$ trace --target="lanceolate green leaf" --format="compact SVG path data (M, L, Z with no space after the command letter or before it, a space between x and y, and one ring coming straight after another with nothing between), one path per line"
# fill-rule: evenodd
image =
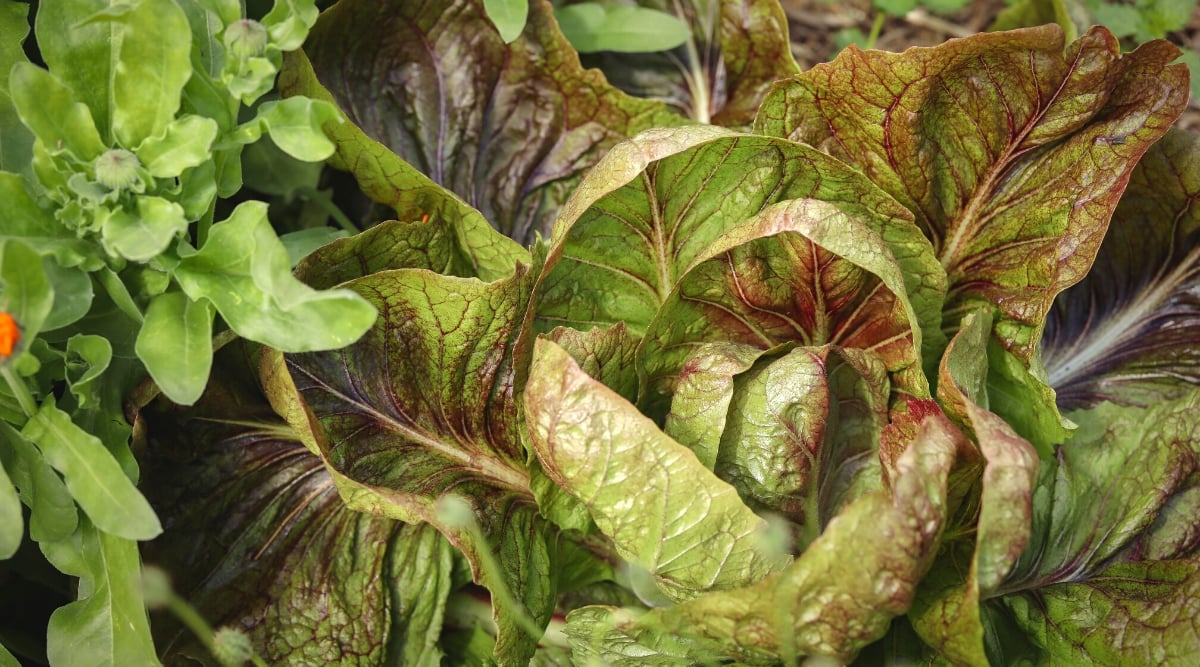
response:
M53 289L42 267L42 261L35 251L19 241L9 241L0 246L0 309L9 314L21 329L22 336L30 340L35 337L52 310L54 301Z
M8 559L14 554L23 540L25 527L21 503L18 493L1 460L0 463L0 560Z
M531 435L540 462L550 478L587 505L599 529L612 539L620 555L651 572L662 591L675 600L687 600L710 590L724 590L753 583L786 564L787 560L764 549L767 524L743 504L734 488L717 478L686 448L670 439L630 404L602 384L586 375L561 347L542 338L535 343L534 357L524 401Z
M36 444L50 464L62 474L68 489L84 511L101 532L113 535L112 539L147 540L159 534L162 528L152 509L99 439L74 424L68 414L57 408L53 396L45 398L39 410L32 416L21 432L22 437Z
M728 126L750 125L759 104L773 81L797 75L800 70L792 58L786 17L779 3L768 0L640 0L637 5L675 16L683 23L686 42L668 53L638 54L635 58L609 52L585 60L586 64L600 67L615 85L634 95L662 99L681 113L697 121Z
M1060 28L1048 27L979 35L927 49L915 49L899 54L848 49L837 59L777 85L765 100L756 121L756 130L810 143L861 168L876 183L911 209L950 278L946 321L951 327L980 301L1000 309L995 328L1000 340L1029 364L1054 296L1086 274L1134 163L1183 110L1187 95L1185 67L1171 64L1179 50L1164 42L1151 42L1122 57L1115 37L1097 27L1065 49Z
M9 74L15 63L27 61L22 46L30 31L28 20L30 5L12 0L0 3L0 170L17 173L27 168L31 155L33 136L21 122L14 106L9 87Z
M31 509L28 527L30 538L39 542L51 542L65 539L75 532L78 522L78 511L74 500L62 479L46 461L35 445L27 440L16 430L6 423L0 423L0 440L5 443L0 449L0 465L4 466L9 477L19 492L22 502Z
M199 398L209 377L212 360L212 333L213 311L208 301L194 301L182 292L170 291L155 297L147 309L144 322L138 334L135 349L139 358L164 394L177 404L190 405Z
M477 276L485 280L496 280L510 275L516 263L529 261L528 252L520 245L492 229L482 215L456 195L438 185L386 147L368 136L352 123L326 124L325 130L337 147L330 163L353 174L363 192L374 200L393 208L399 220L414 224L400 225L386 223L352 239L332 245L310 261L326 263L327 269L310 272L313 280L322 281L324 287L380 270L399 268L426 268L453 275ZM304 52L288 53L278 86L287 94L302 95L332 102L334 97L318 83ZM330 266L346 261L346 268Z
M554 607L551 555L546 542L548 526L538 517L518 429L512 348L520 333L533 276L523 267L510 278L492 283L440 275L421 269L383 271L345 284L377 307L382 317L360 341L335 353L287 355L285 376L276 365L270 391L272 402L324 457L344 498L352 508L406 521L426 521L438 527L469 558L476 581L492 590L498 631L497 658L503 664L526 664L539 638L527 631L529 624L544 625ZM465 516L444 514L465 504ZM493 556L500 565L498 572L487 565Z
M122 7L120 12L106 12L116 4L110 0L52 0L39 5L36 26L39 47L46 62L90 109L106 145L116 140L130 150L146 138L159 135L174 118L180 104L180 94L191 73L190 50L191 33L183 10L173 0L146 0Z
M918 582L925 573L936 550L946 512L946 480L955 458L956 438L946 420L925 420L918 435L898 460L891 490L878 490L858 498L830 522L821 536L789 566L750 587L708 594L674 606L641 613L602 607L588 607L569 614L567 631L577 658L597 655L613 664L635 665L660 656L659 664L699 663L723 658L762 665L806 655L831 656L847 664L867 644L885 635L893 617L906 611ZM880 531L886 531L888 540L879 542Z
M318 78L352 122L442 186L460 195L500 231L524 244L549 230L560 206L585 171L612 145L644 128L681 122L660 103L632 99L609 85L599 72L586 71L554 23L548 2L532 0L524 34L507 46L485 15L482 0L445 0L430 2L356 0L337 4L322 15L304 47Z
M1135 169L1091 272L1081 283L1059 296L1047 324L1042 353L1048 376L1061 404L1068 408L1085 407L1106 400L1145 406L1194 391L1200 386L1200 246L1200 209L1194 203L1200 192L1200 138L1174 130L1153 146Z
M90 161L104 151L105 146L97 129L93 113L59 77L31 63L22 61L13 67L9 77L10 91L14 105L23 122L43 145L52 151L69 150L80 160Z
M237 341L218 352L217 370L201 401L194 408L177 408L160 399L142 411L148 441L144 459L147 496L163 517L168 530L146 547L146 560L167 570L177 592L186 597L212 625L243 628L267 664L298 667L316 664L340 664L366 667L383 664L436 664L439 654L436 643L451 582L451 546L432 527L422 524L407 525L346 507L321 459L295 440L291 429L273 414L254 378L254 351ZM156 639L167 661L207 660L207 652L187 629L165 616L155 621Z
M56 610L51 616L47 630L47 654L51 664L115 667L126 665L159 665L142 596L140 559L137 542L100 530L85 519L81 523L76 542L61 547L79 550L75 555L83 568L79 575L78 600Z

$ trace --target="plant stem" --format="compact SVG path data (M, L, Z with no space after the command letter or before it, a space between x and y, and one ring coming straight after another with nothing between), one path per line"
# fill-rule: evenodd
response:
M356 234L360 231L354 223L333 202L326 194L315 188L308 186L300 186L296 191L301 197L320 206L336 221L341 228L351 234Z
M877 11L875 15L871 30L868 36L864 49L872 49L877 42L882 30L887 15L881 11Z
M25 381L16 375L11 364L7 364L0 365L0 373L3 377L12 391L26 417L32 417L36 412L38 408L37 404Z
M212 653L213 647L215 632L204 618L189 604L179 596L172 592L168 596L167 607L202 643ZM250 661L257 667L267 667L265 661L255 653L250 656Z

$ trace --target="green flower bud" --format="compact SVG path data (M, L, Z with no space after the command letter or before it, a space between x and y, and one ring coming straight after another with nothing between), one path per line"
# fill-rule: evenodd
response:
M254 653L249 637L243 632L229 627L222 627L214 633L212 649L213 654L221 664L230 667L243 665L253 657Z
M144 601L147 608L152 610L166 607L173 595L169 578L166 572L155 566L146 566L142 573L142 584Z
M233 23L226 27L223 38L226 48L235 56L239 58L248 58L261 55L265 51L268 41L268 33L265 27L257 21L250 19L242 19Z
M110 149L95 159L94 166L96 180L103 185L114 190L126 189L134 185L138 180L141 165L135 154L123 149Z

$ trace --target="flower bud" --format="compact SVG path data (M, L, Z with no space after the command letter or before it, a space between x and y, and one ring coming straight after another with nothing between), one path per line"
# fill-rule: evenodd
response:
M139 161L133 153L123 149L110 149L96 158L94 165L96 180L103 185L114 190L127 189L138 181L138 172L141 166Z
M250 19L241 19L227 26L224 33L224 42L228 50L235 56L239 58L246 58L258 56L264 52L268 42L268 33L265 27L257 21Z
M221 664L227 666L240 666L251 659L254 653L249 637L243 632L229 627L222 627L216 631L213 637L212 651L214 655Z

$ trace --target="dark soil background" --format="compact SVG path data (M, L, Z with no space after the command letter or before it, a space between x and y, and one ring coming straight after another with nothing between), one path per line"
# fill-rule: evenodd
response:
M848 2L823 2L816 0L781 0L789 22L793 54L802 70L831 59L839 52L834 37L839 30L855 28L869 35L876 13L869 0L852 0ZM921 7L902 17L887 17L874 48L899 52L913 46L932 46L952 38L965 36L986 30L1005 7L1003 0L976 0L960 11L947 15L936 15ZM1171 42L1200 51L1200 7L1197 7L1185 29L1168 35ZM1194 98L1176 126L1200 133L1200 103ZM1124 45L1127 50L1136 46L1130 43Z

